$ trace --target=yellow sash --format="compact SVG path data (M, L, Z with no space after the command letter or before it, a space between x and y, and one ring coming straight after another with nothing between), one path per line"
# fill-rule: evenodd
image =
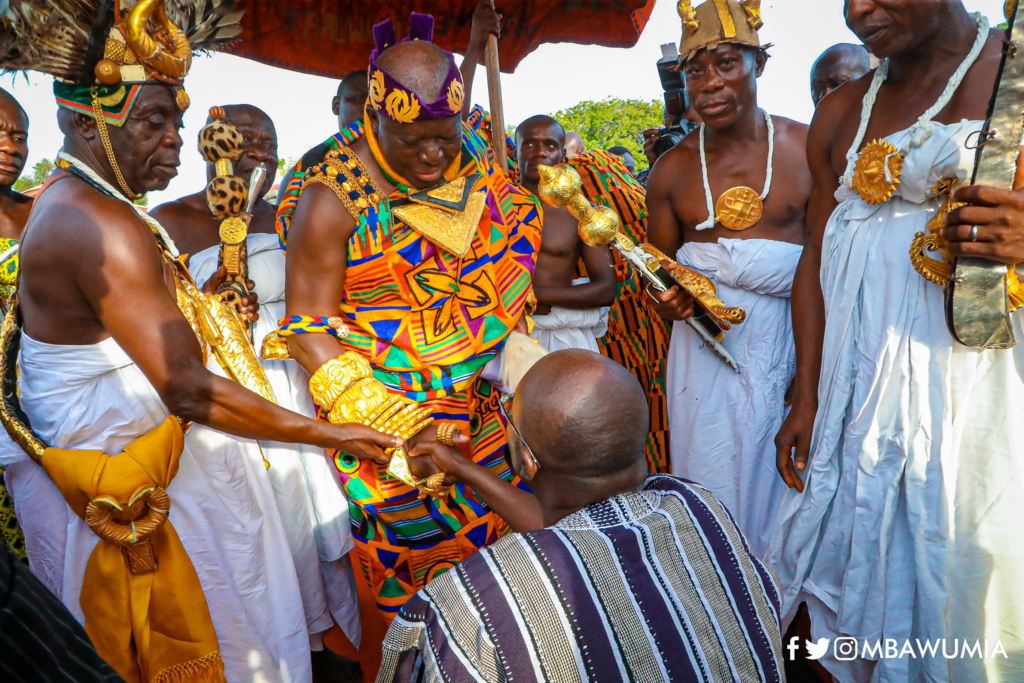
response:
M196 571L166 514L170 502L164 491L177 472L184 441L183 431L175 418L170 416L161 425L130 443L121 454L111 456L99 451L46 448L40 463L73 511L87 522L102 539L90 554L85 572L80 601L85 617L85 629L99 653L128 683L224 682L224 668L213 623Z

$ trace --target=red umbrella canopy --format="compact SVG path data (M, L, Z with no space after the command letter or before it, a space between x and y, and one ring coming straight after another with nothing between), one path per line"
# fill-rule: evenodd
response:
M397 0L366 2L351 0L247 0L239 3L244 10L242 39L228 51L264 63L289 69L338 79L351 71L366 68L373 46L371 26L389 18L395 22L397 37L406 36L410 12L430 13L435 17L434 42L448 50L463 52L469 40L472 16L478 0ZM564 42L627 48L635 44L648 19L655 0L497 0L496 5L503 18L499 47L502 71L512 72L523 58L543 43Z

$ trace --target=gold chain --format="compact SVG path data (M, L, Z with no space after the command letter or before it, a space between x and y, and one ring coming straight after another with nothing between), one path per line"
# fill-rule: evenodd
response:
M129 187L122 174L117 163L110 141L102 107L98 99L97 92L92 92L92 105L95 115L97 123L97 127L109 162L121 189L128 198L134 201L142 197L144 195L134 193Z

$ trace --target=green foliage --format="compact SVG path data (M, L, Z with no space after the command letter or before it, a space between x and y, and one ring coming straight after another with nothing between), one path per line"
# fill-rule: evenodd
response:
M621 145L631 150L636 163L637 172L649 166L643 153L641 140L643 131L663 124L664 103L660 100L645 101L633 99L629 100L610 98L602 101L584 101L568 109L556 112L553 116L566 130L578 133L584 141L587 150L606 150L611 146Z
M145 195L134 201L134 204L140 206L147 207L149 203L148 195Z
M17 180L14 185L14 190L19 192L34 188L43 184L55 168L54 163L50 160L44 158L33 166L32 176L24 175Z

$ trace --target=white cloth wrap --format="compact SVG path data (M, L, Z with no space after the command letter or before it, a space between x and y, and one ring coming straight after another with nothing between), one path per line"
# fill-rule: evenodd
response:
M976 351L953 343L944 319L943 291L913 271L907 247L941 204L930 191L941 178L969 179L975 153L963 145L982 122L963 121L954 125L933 124L933 135L906 158L896 197L873 207L843 187L837 193L838 205L827 226L823 244L821 277L826 316L818 410L803 494L786 493L768 560L782 580L785 612L790 618L802 600L808 600L814 638L850 636L872 644L878 639L954 639L999 641L1010 658L966 658L882 659L874 667L863 659L845 663L828 656L821 661L842 681L1024 681L1024 452L1024 344L1009 350ZM1019 311L1012 319L1018 340L1024 340ZM887 138L900 148L907 131Z
M764 239L719 239L717 243L685 243L676 255L679 263L703 273L716 282L719 297L729 306L743 307L747 314L746 320L725 333L724 345L737 362L741 372L734 371L705 348L699 336L683 322L674 323L667 367L667 387L673 473L701 484L711 490L731 512L759 558L765 555L778 506L786 487L776 471L774 438L785 416L784 397L796 368L789 296L802 246Z
M218 637L228 681L308 682L311 678L309 647L295 570L289 558L286 534L256 445L195 424L187 433L177 475L167 489L171 500L170 519L198 574ZM116 454L134 439L159 425L169 414L152 385L112 337L92 346L48 345L23 335L20 362L21 402L34 430L48 443L58 448L96 450ZM8 466L6 477L25 536L32 570L81 622L85 620L79 602L85 567L98 538L71 509L43 470L7 438L0 441L0 463Z
M298 577L309 634L317 634L327 629L336 621L355 645L361 641L358 604L348 552L354 548L350 525L348 502L332 464L323 449L307 445L261 442L264 455L271 466L268 471L280 514L288 531L288 540ZM258 352L264 336L277 329L278 320L285 315L285 256L275 234L255 233L247 236L249 277L254 283L260 306L260 317L255 326L253 338ZM263 366L281 406L312 418L317 414L309 391L309 376L296 361L263 360ZM190 258L190 270L198 283L203 283L216 271L220 245L202 251ZM211 368L223 375L215 360L211 359Z
M567 349L581 349L599 352L597 340L607 334L607 325L610 306L591 309L572 309L552 306L548 314L531 316L534 326L531 337L539 342L546 351L551 352ZM577 278L572 281L572 285L576 286L589 283L589 278Z

